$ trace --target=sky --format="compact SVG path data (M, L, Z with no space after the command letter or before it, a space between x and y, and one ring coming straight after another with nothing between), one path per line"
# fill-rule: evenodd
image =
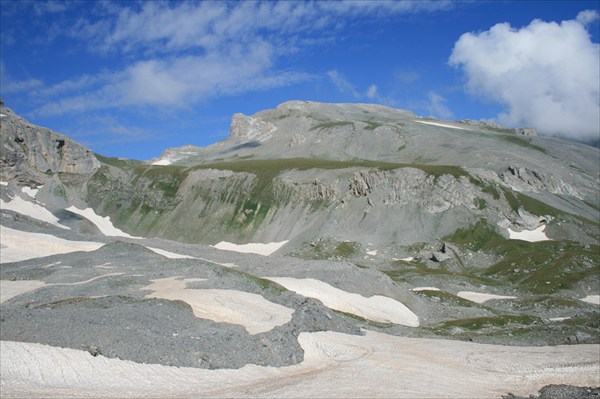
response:
M454 1L450 0L386 1L203 1L23 1L0 0L0 94L6 106L33 123L63 133L104 156L144 159L158 158L164 149L188 144L205 146L227 138L232 115L239 112L250 115L291 99L336 103L375 103L408 110L426 118L490 120L510 127L533 127L543 134L596 143L600 138L600 1L588 1Z

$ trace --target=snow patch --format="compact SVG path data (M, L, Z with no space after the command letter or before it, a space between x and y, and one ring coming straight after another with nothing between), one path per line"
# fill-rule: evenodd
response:
M533 230L524 230L520 232L514 231L508 227L509 239L513 239L526 241L531 242L547 241L550 240L546 235L544 231L545 231L546 225L543 225Z
M516 299L516 296L507 296L491 294L466 291L461 291L456 294L457 296L470 301L478 303L483 303L489 300L496 299Z
M600 295L589 295L585 297L580 300L582 301L598 305L600 305Z
M192 256L179 254L153 247L145 247L148 249L156 253L171 259L199 259L197 258Z
M53 225L63 229L70 229L70 228L59 223L59 219L47 209L32 202L24 200L20 197L16 196L10 202L5 202L0 198L0 208L13 211L30 217Z
M52 235L47 234L26 232L13 229L4 226L0 226L0 241L2 248L0 255L0 263L5 263L14 262L42 257L79 251L85 251L87 252L96 250L104 245L103 243L82 241L73 241L62 239Z
M276 327L287 323L291 320L294 310L274 303L267 300L261 295L234 290L214 289L186 289L187 282L201 281L205 279L182 279L178 277L167 278L152 280L152 284L140 289L143 290L150 290L154 292L145 297L184 301L190 305L196 317L221 322L241 325L251 334L256 334L268 331Z
M263 243L254 243L242 244L240 245L224 241L222 241L212 246L217 249L237 252L244 253L252 253L261 255L268 256L275 252L288 242L288 240L279 242Z
M378 250L370 250L372 251L368 251L365 253L372 256L376 256L378 252Z
M4 186L8 186L8 182L0 181L0 185Z
M66 210L77 214L84 217L97 226L100 231L106 236L111 236L131 238L142 238L132 236L115 227L110 220L110 216L102 217L96 214L94 210L90 208L87 208L83 210L79 209L74 206L70 206Z
M462 130L471 130L451 124L439 122L427 121L416 120L415 122L419 123L424 124L448 128Z
M34 280L22 280L14 281L4 280L0 280L0 304L14 297L30 291L32 291L44 286L46 282Z
M442 291L438 288L434 287L415 287L410 290L414 292L425 291Z
M536 394L540 386L565 383L578 386L600 386L598 359L599 346L590 344L544 347L515 347L446 340L401 337L369 331L363 337L328 331L299 334L298 341L304 351L304 359L300 364L283 367L247 365L238 369L219 369L213 370L138 363L100 355L95 357L85 351L24 342L0 341L0 376L3 396L10 397L117 397L258 397L417 397L499 397L509 391L521 397Z
M35 199L38 192L41 187L44 187L42 186L33 189L27 186L23 186L25 187L22 187L21 191L32 198Z
M264 277L275 282L303 296L318 299L326 306L332 309L354 314L364 318L378 322L387 323L392 323L414 327L419 327L419 322L418 317L407 307L399 301L388 297L377 295L368 298L356 293L350 293L332 286L322 281L310 278L303 279L299 279L287 277Z
M171 164L172 162L170 160L166 159L163 159L156 161L151 164L151 165L162 166L166 166Z

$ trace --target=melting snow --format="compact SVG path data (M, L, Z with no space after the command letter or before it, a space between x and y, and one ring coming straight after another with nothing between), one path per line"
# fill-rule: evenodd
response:
M25 186L23 187L22 187L21 191L32 198L36 199L35 198L39 190L42 186L33 189L29 187Z
M198 258L192 256L179 254L157 248L151 247L145 247L156 253L171 259L196 259Z
M278 397L380 397L428 398L437 397L499 397L509 392L519 396L529 396L545 385L566 383L578 386L599 386L598 346L589 344L545 347L514 347L445 340L401 337L368 331L362 336L329 332L299 333L298 340L304 352L304 359L300 364L284 367L270 367L247 365L241 368L212 370L138 363L100 355L95 357L84 351L31 343L0 341L0 374L3 397L86 397L92 395L100 397Z
M496 299L515 299L515 296L507 296L491 294L481 293L466 291L461 291L456 294L457 296L470 301L478 303L483 303L489 300Z
M265 244L261 243L252 243L244 244L240 245L224 241L220 242L213 246L216 249L232 251L243 253L252 253L261 255L268 256L275 252L288 242L288 240L278 242L273 242Z
M47 209L32 202L23 200L22 198L17 196L7 203L0 199L0 206L4 209L10 210L30 217L56 226L65 229L70 229L70 228L59 223L59 219Z
M96 250L104 245L103 243L82 241L73 241L62 239L52 235L26 232L13 229L4 226L0 226L0 240L2 247L0 258L0 263L4 263L13 262L42 257L58 254L68 253L78 251L92 251Z
M417 287L410 289L415 292L424 291L442 291L438 288L434 287Z
M337 288L319 280L310 278L304 279L299 279L287 277L264 277L304 296L318 299L326 306L332 309L354 314L367 319L384 323L392 323L415 327L419 326L419 321L417 316L410 309L400 302L394 299L388 297L377 295L368 298L356 293L350 293Z
M189 304L197 317L215 321L242 325L251 334L256 334L270 330L277 326L285 324L291 320L294 310L271 302L260 295L236 290L214 289L189 289L185 287L188 282L203 281L203 279L182 279L175 277L152 280L152 284L140 289L155 291L147 298L158 298L170 300L180 300Z
M598 305L600 305L600 295L589 295L581 299L582 301Z
M170 160L166 159L163 159L156 161L151 164L151 165L162 166L166 166L171 164L172 162Z
M110 217L102 217L96 214L94 210L90 208L87 208L83 210L79 209L74 206L71 206L65 210L81 215L97 226L102 233L107 236L113 236L131 238L141 238L132 236L115 227L110 220Z
M532 242L546 241L551 240L546 236L545 232L546 225L543 225L533 230L525 230L518 232L512 230L508 227L509 238L514 239Z
M468 129L450 124L439 122L428 121L424 121L416 120L415 122L424 124L436 126L449 128L461 130L470 130Z

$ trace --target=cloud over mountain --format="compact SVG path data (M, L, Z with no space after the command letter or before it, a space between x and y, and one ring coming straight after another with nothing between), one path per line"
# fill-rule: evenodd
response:
M463 34L456 43L449 60L450 64L463 70L466 76L466 84L469 91L486 99L505 105L506 109L498 117L500 123L534 127L545 134L561 136L586 141L598 140L600 125L600 46L591 40L586 27L598 19L598 12L586 10L580 13L576 19L563 21L559 23L535 20L525 27L515 28L506 23L497 24L485 32Z

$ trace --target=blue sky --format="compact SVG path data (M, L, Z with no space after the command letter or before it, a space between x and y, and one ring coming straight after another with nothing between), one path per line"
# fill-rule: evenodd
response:
M513 126L531 126L546 134L591 141L598 140L600 119L599 1L430 1L246 2L22 1L0 0L0 93L6 105L35 124L49 127L74 139L103 155L142 159L158 157L165 148L189 144L204 146L226 138L233 113L251 114L289 100L378 103L444 119L485 119Z

